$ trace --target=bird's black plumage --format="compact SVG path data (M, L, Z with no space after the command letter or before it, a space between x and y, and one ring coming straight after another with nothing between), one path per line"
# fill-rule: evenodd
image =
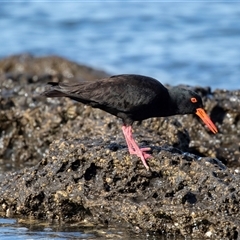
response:
M49 83L53 88L49 91L44 93L45 96L52 97L61 97L65 96L93 107L101 109L123 119L123 122L127 124L132 124L133 121L138 121L153 117L160 117L178 114L193 113L198 106L202 106L201 98L195 93L189 90L174 88L167 90L158 80L148 77L139 75L127 74L117 75L112 77L91 82L83 82L73 85ZM190 100L191 97L195 97L199 100L197 104L193 104Z
M68 97L74 100L78 101L96 108L99 108L122 119L124 124L122 128L128 147L130 154L134 154L140 157L145 167L148 169L148 166L145 160L151 156L147 152L150 148L139 148L132 135L132 128L131 126L134 121L140 121L148 118L169 116L179 114L188 114L195 113L205 122L212 132L216 133L217 129L203 109L203 106L201 98L197 93L183 88L173 87L168 89L161 84L158 80L145 76L130 74L125 74L121 75L117 75L107 78L91 82L81 82L74 85L50 82L51 89L42 94L48 97Z

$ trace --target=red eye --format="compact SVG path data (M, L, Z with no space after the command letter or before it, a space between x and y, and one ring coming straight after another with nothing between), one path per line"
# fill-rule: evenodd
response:
M193 97L192 99L191 97L191 102L194 103L198 102L197 101L197 99Z

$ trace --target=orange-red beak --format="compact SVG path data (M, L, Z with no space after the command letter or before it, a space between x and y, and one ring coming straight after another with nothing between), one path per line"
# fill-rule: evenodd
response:
M218 131L216 127L209 117L206 113L202 108L197 108L196 113L208 127L212 132L216 134Z

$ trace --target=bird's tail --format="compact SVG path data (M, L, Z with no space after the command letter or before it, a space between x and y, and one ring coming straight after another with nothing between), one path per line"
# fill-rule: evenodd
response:
M52 86L51 87L50 89L40 94L47 97L64 97L68 95L60 90L62 89L59 87L59 83L53 82L48 82L48 85Z

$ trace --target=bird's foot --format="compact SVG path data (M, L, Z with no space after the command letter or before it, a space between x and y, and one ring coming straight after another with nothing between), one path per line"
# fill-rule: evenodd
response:
M146 152L151 151L151 148L140 148L140 150L142 153L145 159L147 159L151 157L151 155Z
M147 153L147 152L151 150L151 148L139 148L139 147L133 138L132 133L132 129L131 125L129 126L124 126L126 125L122 126L123 133L125 137L128 147L130 155L131 154L136 155L141 158L142 161L147 170L149 170L149 168L146 162L146 159L151 157L151 155Z
M135 155L136 155L141 158L141 159L143 163L143 164L147 170L149 170L149 166L147 165L146 160L147 159L151 157L151 155L146 152L151 150L151 148L139 148L137 149L131 149L130 154Z

